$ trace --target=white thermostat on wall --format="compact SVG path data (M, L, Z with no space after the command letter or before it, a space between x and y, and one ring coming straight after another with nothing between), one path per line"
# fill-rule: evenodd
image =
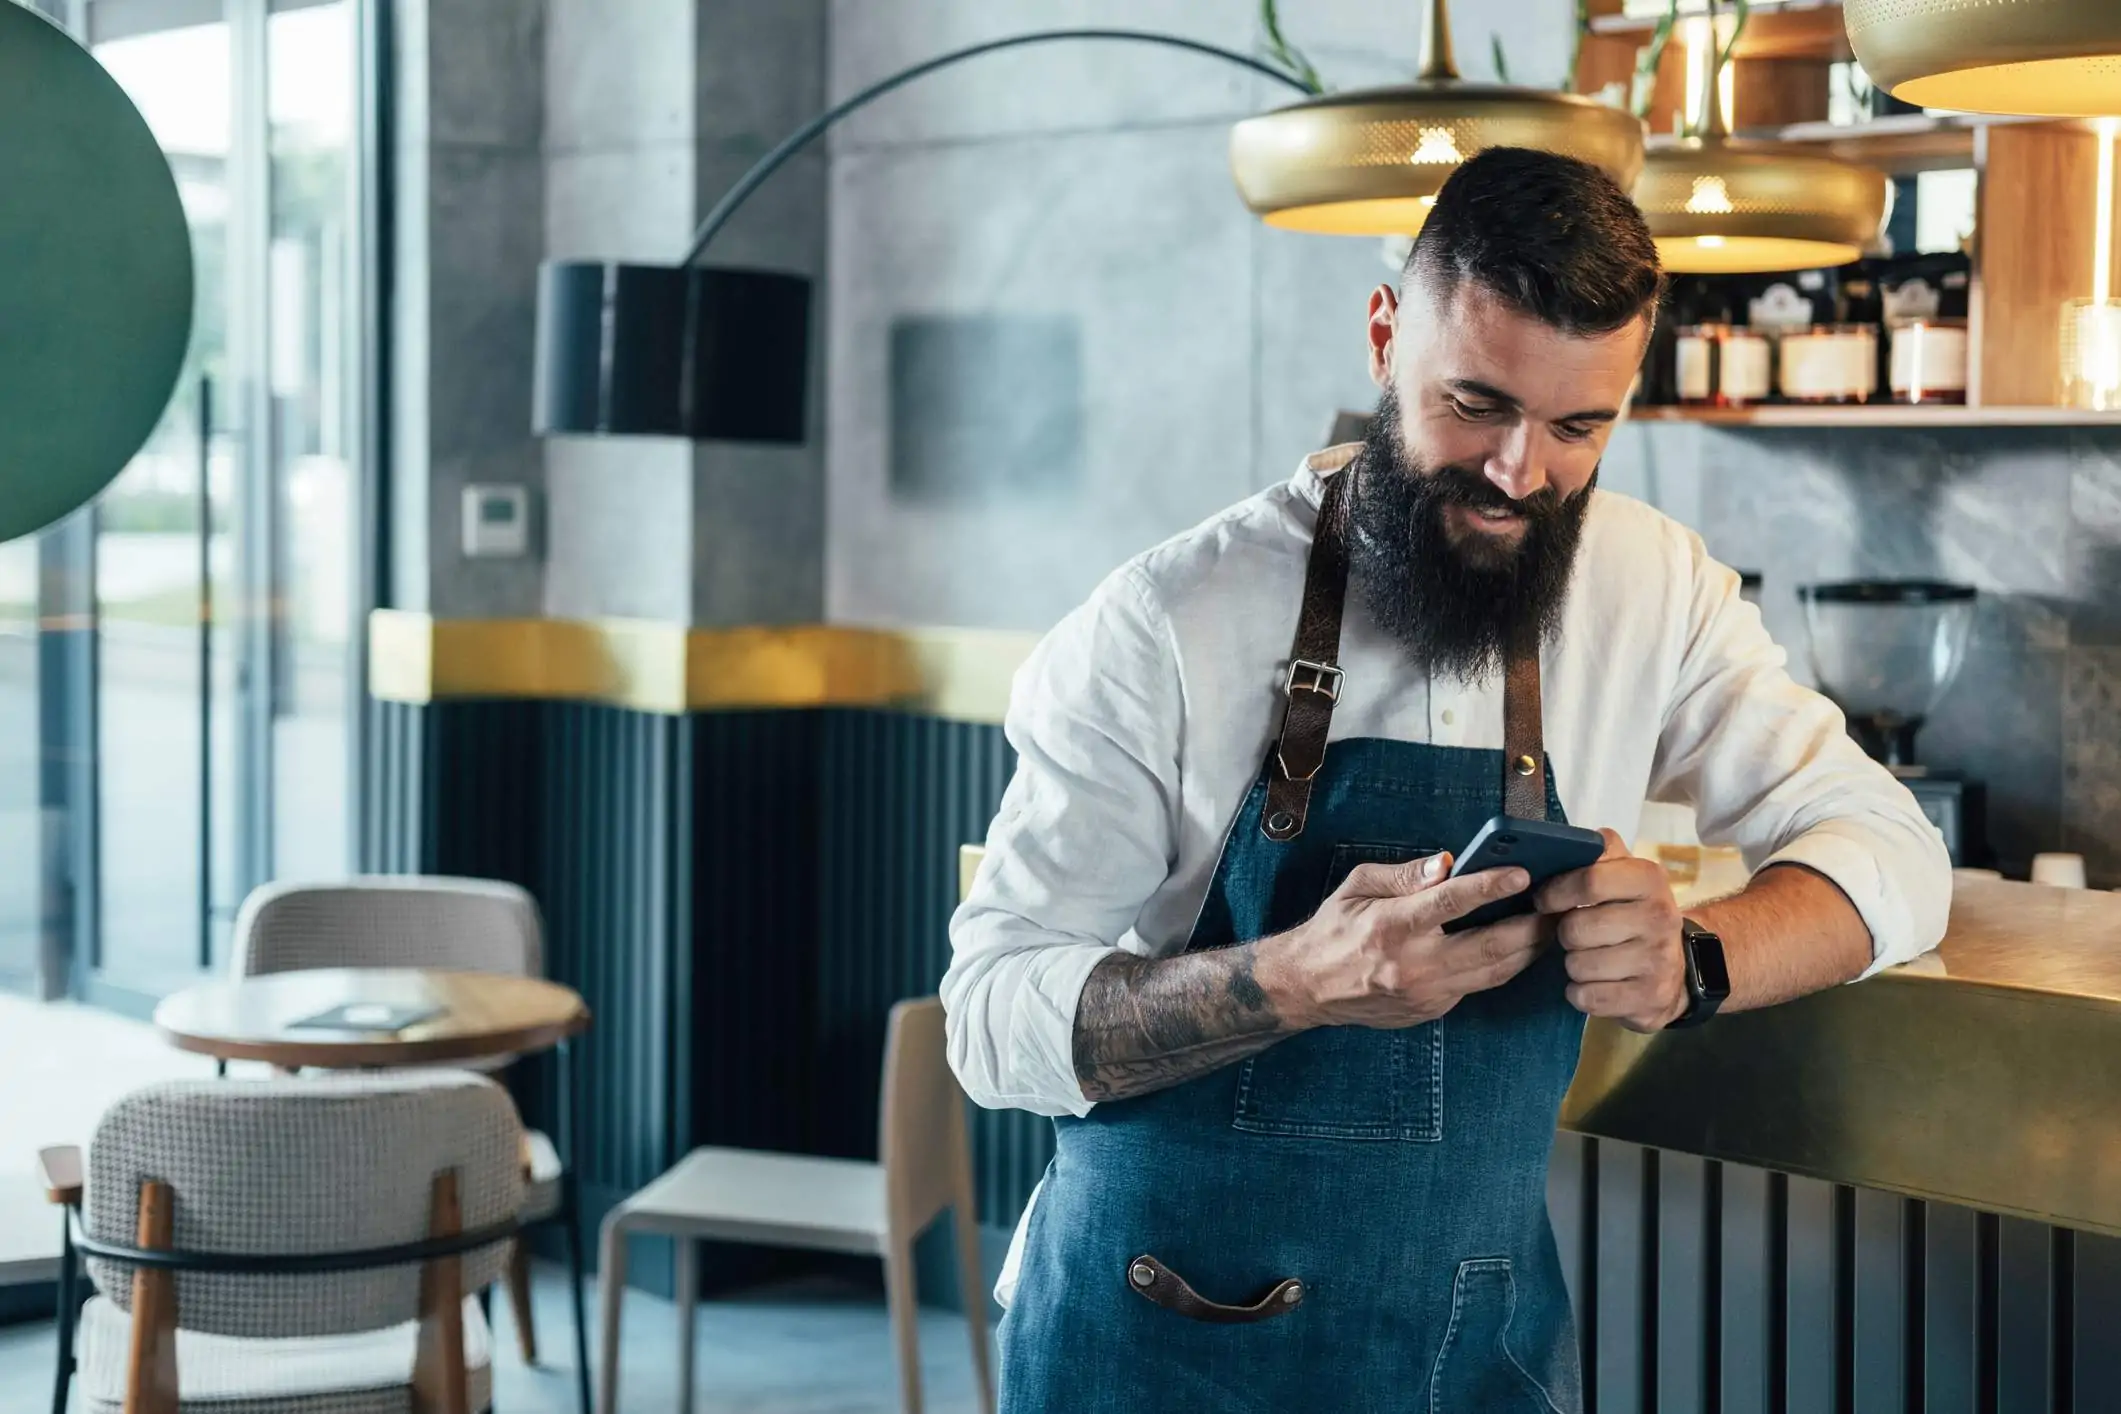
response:
M521 557L529 551L529 490L521 484L474 484L465 486L462 493L462 549L466 557Z

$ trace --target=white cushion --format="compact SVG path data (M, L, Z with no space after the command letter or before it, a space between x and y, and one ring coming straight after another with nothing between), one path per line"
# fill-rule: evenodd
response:
M524 1137L530 1160L529 1177L525 1186L520 1215L522 1221L531 1222L550 1217L558 1211L560 1204L560 1181L563 1171L562 1164L552 1140L542 1130L526 1129Z
M416 1354L417 1321L351 1335L273 1339L238 1338L178 1329L177 1362L182 1403L257 1405L261 1414L267 1409L338 1414L390 1414L411 1410L409 1384ZM80 1389L92 1414L115 1414L124 1404L131 1324L130 1315L99 1295L84 1305L77 1340ZM491 1378L488 1333L475 1299L465 1300L466 1357L472 1408L483 1410L490 1404Z
M623 1227L633 1230L861 1253L881 1253L888 1229L884 1172L877 1163L704 1146L691 1152L673 1168L624 1201L616 1211Z

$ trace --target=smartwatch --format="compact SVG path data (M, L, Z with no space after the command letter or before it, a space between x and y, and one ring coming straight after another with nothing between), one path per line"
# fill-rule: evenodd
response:
M1722 940L1718 935L1691 920L1682 918L1681 941L1689 1003L1686 1011L1668 1025L1668 1029L1698 1026L1710 1020L1729 997L1731 989Z

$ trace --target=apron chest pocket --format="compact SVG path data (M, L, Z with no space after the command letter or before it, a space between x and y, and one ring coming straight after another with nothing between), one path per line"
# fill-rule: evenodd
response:
M1439 1142L1442 1138L1442 1020L1403 1030L1344 1027L1319 1028L1289 1039L1241 1063L1233 1123L1241 1131L1272 1136L1380 1141ZM1402 863L1436 851L1426 847L1344 842L1334 848L1320 898L1330 895L1359 863Z

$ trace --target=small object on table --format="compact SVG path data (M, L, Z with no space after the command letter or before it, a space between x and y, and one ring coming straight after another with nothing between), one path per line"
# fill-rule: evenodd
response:
M396 1034L416 1024L444 1014L440 1006L407 1006L381 1002L353 1002L338 1005L316 1015L289 1022L288 1030L317 1030Z
M2031 882L2061 888L2084 889L2088 886L2083 856L2073 853L2053 852L2036 854L2032 862Z

